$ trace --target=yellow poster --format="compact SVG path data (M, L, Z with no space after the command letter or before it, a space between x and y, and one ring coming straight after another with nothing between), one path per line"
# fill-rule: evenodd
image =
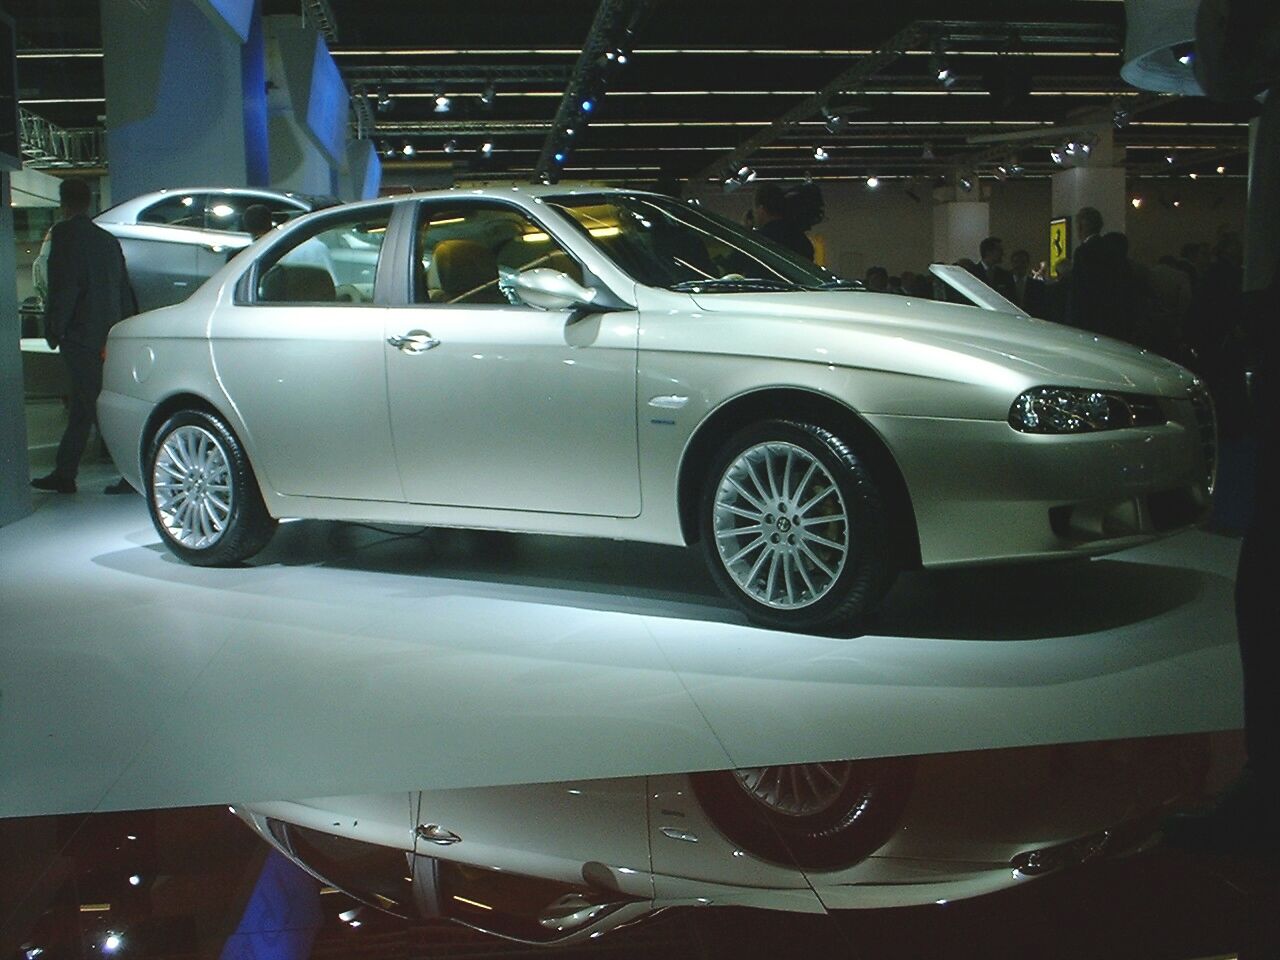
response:
M1049 238L1049 276L1057 279L1059 265L1070 256L1069 219L1064 217L1051 220Z

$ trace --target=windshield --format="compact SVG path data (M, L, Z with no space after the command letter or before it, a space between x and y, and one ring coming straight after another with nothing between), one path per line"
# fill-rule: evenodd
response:
M547 198L545 202L563 212L594 244L638 282L650 286L688 292L733 292L746 290L857 289L860 285L841 280L835 274L802 258L764 236L692 206L659 196L603 193Z

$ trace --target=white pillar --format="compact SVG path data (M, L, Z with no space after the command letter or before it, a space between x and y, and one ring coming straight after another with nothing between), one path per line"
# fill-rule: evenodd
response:
M976 262L979 258L979 245L990 234L990 205L987 201L958 199L939 204L933 209L934 228L933 261L943 263L952 263L963 257Z
M1103 217L1103 232L1125 232L1127 201L1125 170L1121 167L1081 166L1060 171L1052 176L1052 216L1073 218L1082 206L1095 207ZM1078 242L1073 224L1071 237L1073 247Z
M20 331L16 285L16 251L13 214L10 204L10 177L7 171L0 170L0 382L6 385L0 392L0 526L30 514L32 507L24 400L22 360L19 347Z

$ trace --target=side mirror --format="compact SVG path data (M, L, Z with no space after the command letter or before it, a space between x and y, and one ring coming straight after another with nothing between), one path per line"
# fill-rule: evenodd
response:
M548 268L535 268L516 274L512 286L522 302L544 310L560 310L593 305L597 298L599 291L581 285L565 273Z

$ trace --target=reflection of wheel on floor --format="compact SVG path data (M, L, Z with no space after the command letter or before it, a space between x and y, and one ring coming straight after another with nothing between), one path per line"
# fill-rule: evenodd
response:
M229 565L242 561L264 548L277 524L268 513L244 450L230 429L217 417L203 411L191 410L176 412L156 432L148 452L144 481L151 517L167 548L188 563L203 566Z
M891 550L889 517L878 489L864 463L844 441L820 426L776 420L753 424L734 435L713 459L700 504L701 537L711 572L723 591L735 600L752 620L769 627L793 630L832 630L858 626L882 599L897 572Z
M726 837L746 851L771 862L806 868L844 868L865 859L885 844L896 829L911 789L914 765L910 759L896 758L772 766L692 775L693 789L704 811Z

